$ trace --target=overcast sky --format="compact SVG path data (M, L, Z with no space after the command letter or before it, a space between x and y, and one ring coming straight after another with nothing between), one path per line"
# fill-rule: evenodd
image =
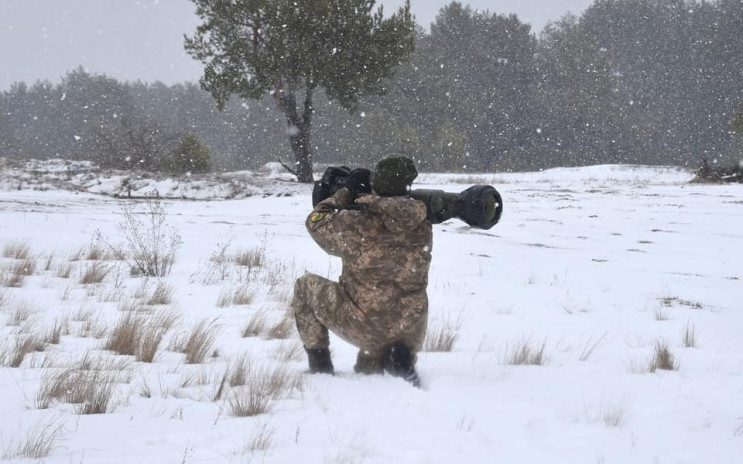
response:
M188 0L0 0L0 90L7 90L12 82L22 81L32 83L39 79L48 79L56 83L68 71L81 65L90 72L101 73L123 80L161 81L167 84L199 80L202 66L183 51L183 34L192 34L199 22L194 13L194 5ZM534 32L540 31L547 21L558 19L568 11L579 14L594 0L462 0L473 8L498 13L515 13L523 21L531 24ZM452 0L412 0L411 4L418 23L428 28L442 6L448 4ZM403 4L405 0L383 0L376 3L384 5L388 13Z

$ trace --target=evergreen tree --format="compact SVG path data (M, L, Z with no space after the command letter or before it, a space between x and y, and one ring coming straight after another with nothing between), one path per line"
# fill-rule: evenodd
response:
M315 90L324 89L329 99L338 101L345 109L356 109L360 95L384 93L384 80L393 75L395 68L412 54L414 46L413 33L414 25L410 12L409 1L392 16L385 19L381 8L373 13L374 0L317 0L310 2L298 2L294 0L193 0L197 7L196 13L203 21L193 36L185 38L185 47L188 53L205 64L201 85L212 94L222 109L232 95L247 98L258 99L269 93L274 97L286 121L288 135L295 159L296 174L300 182L312 182L312 152L311 131ZM298 102L303 93L303 104Z
M55 115L55 132L62 141L53 144L74 159L87 159L108 166L122 167L126 166L124 159L132 154L125 151L117 152L111 150L111 143L119 143L113 141L105 134L122 133L118 128L122 122L133 118L136 110L132 96L127 86L110 77L104 75L92 74L79 67L64 76L60 85L55 88L55 96L48 110Z
M526 143L525 137L534 118L531 90L535 82L534 63L536 40L530 32L530 26L520 22L515 15L505 16L474 10L458 2L453 2L441 9L431 27L431 34L420 38L417 56L414 60L416 68L407 72L416 80L414 85L408 82L402 83L405 90L396 93L401 96L414 107L421 109L417 115L424 139L430 143L429 150L433 158L429 163L444 169L454 165L459 170L465 164L471 169L493 169L507 152L517 150ZM440 140L455 134L464 136L467 143L462 146L470 155L466 162L459 151L452 160L446 158L455 155L449 150L441 151ZM407 104L397 102L397 106L405 110Z
M199 173L208 171L210 162L210 150L193 134L186 134L181 139L177 147L172 154L169 170L173 172L186 172Z
M537 133L539 141L536 161L540 167L569 166L621 161L622 155L619 144L621 107L616 96L617 81L613 74L610 57L579 24L576 17L566 16L562 20L548 25L542 34L538 51L539 72L540 76L537 92L539 103L542 109L540 119L542 124ZM524 165L514 160L515 165Z
M689 0L597 0L586 11L581 20L581 29L611 56L614 72L621 77L618 93L632 107L627 109L639 128L652 128L641 138L635 138L636 145L631 150L646 155L635 159L645 163L673 162L682 164L699 151L701 120L695 111L699 103L700 64L697 60L700 42L697 23L699 17L696 2Z
M18 144L10 123L11 119L10 100L2 93L0 93L0 158L11 156L17 156Z

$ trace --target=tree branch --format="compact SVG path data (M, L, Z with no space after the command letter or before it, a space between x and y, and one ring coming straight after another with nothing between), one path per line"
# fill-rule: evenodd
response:
M280 159L278 159L278 161L283 168L287 171L293 175L298 177L298 173L288 165L285 163Z

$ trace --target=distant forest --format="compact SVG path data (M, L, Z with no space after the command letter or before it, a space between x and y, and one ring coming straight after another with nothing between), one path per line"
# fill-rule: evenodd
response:
M597 0L579 17L568 15L536 34L516 17L476 11L455 2L441 9L429 32L418 28L415 54L386 85L386 95L364 98L356 112L350 114L320 95L316 100L312 142L315 162L369 166L387 154L398 153L413 157L424 171L479 172L527 170L608 163L623 163L701 166L703 157L711 163L736 163L743 158L743 0L694 1L684 0ZM134 168L171 172L252 169L270 161L292 159L285 120L272 99L256 100L232 99L221 112L212 97L195 83L167 86L161 83L123 82L78 68L69 72L60 82L16 83L0 94L0 156L10 159L53 158L93 160L109 168Z

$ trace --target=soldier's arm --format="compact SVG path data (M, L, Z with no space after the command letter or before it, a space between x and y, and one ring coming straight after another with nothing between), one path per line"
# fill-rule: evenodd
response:
M332 196L318 203L308 217L305 224L310 234L322 249L333 256L342 256L348 248L355 245L351 242L355 240L354 234L348 232L357 225L358 212L346 209L351 202L351 194L348 189L343 188L339 190Z

